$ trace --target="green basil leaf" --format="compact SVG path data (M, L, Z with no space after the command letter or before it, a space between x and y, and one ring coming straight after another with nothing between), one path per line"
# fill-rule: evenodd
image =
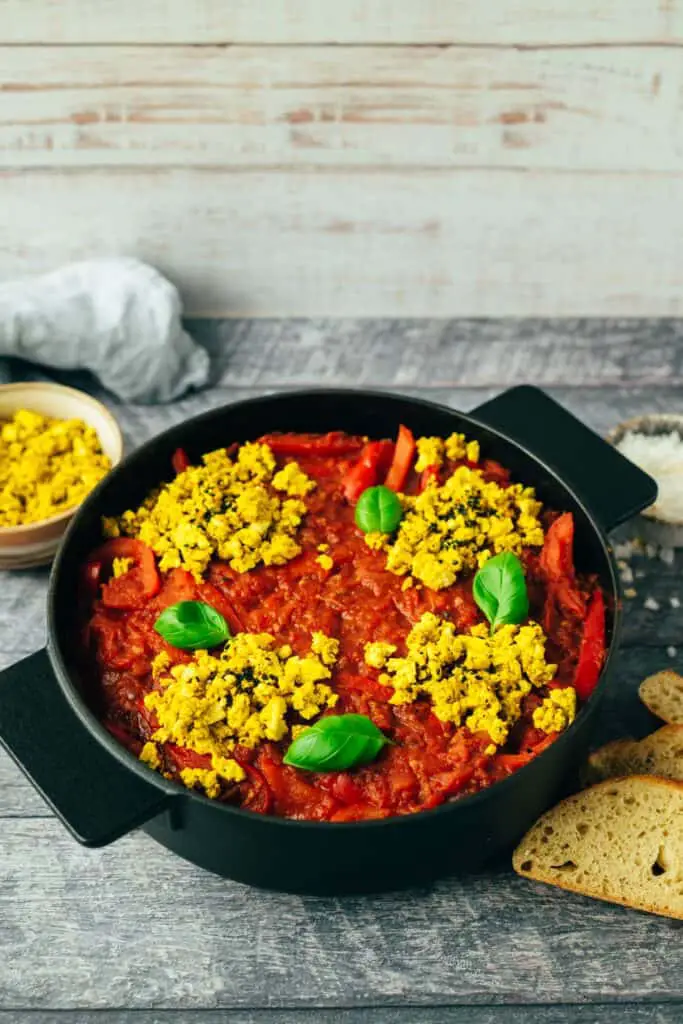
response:
M168 607L160 614L155 623L154 628L169 644L181 649L203 649L213 647L223 642L230 637L230 630L223 616L211 606L201 601L183 601Z
M522 565L519 558L514 553L504 552L489 559L475 576L473 586L473 596L476 603L486 616L494 632L499 625L521 623L528 615L529 608L527 588Z
M360 495L355 510L355 523L365 533L374 532L391 533L399 526L403 513L401 502L396 493L383 485L369 487Z
M328 716L321 719L313 726L301 733L288 749L284 758L284 763L306 770L323 772L344 770L367 763L375 759L381 750L389 741L367 716L355 714L347 714L339 716Z

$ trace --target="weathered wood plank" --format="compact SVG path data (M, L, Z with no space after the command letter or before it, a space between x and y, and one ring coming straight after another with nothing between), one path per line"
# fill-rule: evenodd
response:
M527 320L337 319L237 320L188 322L188 328L211 353L215 383L230 387L364 386L386 388L454 389L455 404L461 389L480 388L500 389L520 383L563 389L579 401L593 403L592 388L639 387L646 412L648 401L678 404L678 392L660 388L676 388L683 383L683 322L676 320L531 319ZM619 419L620 392L614 390L607 400L591 405L591 415L601 416L596 428ZM641 389L650 387L649 396Z
M55 173L36 170L0 173L3 202L0 214L0 280L43 269L68 259L125 252L153 262L179 284L189 311L208 314L449 316L524 315L675 315L683 309L683 176L549 174L516 172L296 173L236 172L195 169L117 170L116 190L106 169Z
M675 923L533 885L514 876L506 866L438 883L427 889L377 897L321 899L257 893L200 871L138 834L103 850L87 851L74 844L55 821L3 820L0 902L3 1007L34 1008L213 1008L332 1007L425 1005L657 1000L683 998L682 955ZM599 957L594 945L600 935Z
M176 414L187 416L191 410L282 387L361 386L383 389L433 391L452 395L451 403L467 409L504 387L529 382L586 403L587 415L595 429L606 430L624 416L623 405L642 404L636 411L679 410L683 372L683 320L530 319L524 320L315 319L187 320L185 326L211 355L213 388L189 399L189 404L127 410L143 430ZM42 378L41 369L16 360L0 364L0 382ZM92 388L92 380L85 374L63 373L59 378L77 387ZM603 401L595 389L610 389Z
M550 6L537 0L502 0L490 7L475 0L433 0L429 3L407 4L397 0L362 0L352 6L320 4L317 0L262 0L258 5L246 0L197 0L189 5L181 0L149 0L141 6L132 0L104 0L85 6L78 0L0 0L0 41L15 43L289 43L504 43L534 45L544 44L673 42L683 40L681 5L677 0L657 4L626 0L558 0Z
M446 1024L612 1024L617 1018L623 1024L679 1024L682 1010L679 1003L620 1004L582 1006L565 1004L552 1006L459 1006L435 1008L421 1006L344 1009L338 1010L301 1007L293 1011L283 1010L153 1010L136 1011L134 1015L128 1010L98 1011L95 1019L91 1011L0 1011L0 1024L64 1024L68 1012L68 1024L120 1024L195 1024L298 1024L311 1021L315 1024L372 1024Z
M0 166L262 166L278 168L305 166L478 167L580 170L683 171L683 64L678 50L659 47L597 51L593 48L534 50L445 47L351 48L345 47L47 47L0 47Z

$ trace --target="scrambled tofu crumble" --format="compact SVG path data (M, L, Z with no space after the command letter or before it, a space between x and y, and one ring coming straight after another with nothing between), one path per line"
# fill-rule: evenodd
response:
M564 687L551 690L548 696L540 707L533 712L533 722L535 727L547 733L561 732L573 722L576 716L577 700L576 690L572 687Z
M411 703L424 695L430 700L435 715L442 721L466 726L472 732L487 732L492 742L491 754L505 743L512 727L521 716L524 698L536 688L543 687L554 678L557 666L547 663L545 656L545 636L540 626L532 622L522 626L504 625L491 635L487 626L477 625L467 634L457 634L453 624L429 612L424 614L407 636L405 657L393 657L394 644L372 643L365 646L365 662L372 667L385 670L379 677L379 681L395 689L389 703L397 705ZM573 718L576 706L576 693L572 688L553 691L534 716L534 725L543 731L553 732L565 727ZM551 713L545 708L549 701L553 701Z
M159 767L160 760L155 744L170 742L211 758L211 768L186 768L181 773L181 779L188 787L199 786L211 797L218 796L223 782L238 782L245 778L244 769L231 755L237 745L253 748L265 740L278 741L292 734L292 725L305 723L337 703L338 697L327 682L338 655L338 641L319 632L313 632L310 653L304 657L295 656L288 645L276 648L274 638L266 633L242 633L235 635L219 656L210 655L207 651L197 651L190 662L171 667L167 653L160 654L153 663L153 673L159 687L145 696L145 705L155 716L158 724L151 741L143 747L140 757L152 767Z
M431 484L417 497L401 496L406 510L395 536L373 533L366 534L366 542L371 548L387 550L386 569L398 575L409 574L434 591L450 587L462 573L476 571L495 553L509 551L519 554L525 546L542 546L544 535L539 516L542 507L531 487L515 484L504 487L485 479L481 471L460 465L443 485Z
M112 561L112 575L116 578L126 574L134 565L134 559L127 557L115 557Z
M260 564L283 565L302 551L294 537L307 509L301 498L316 486L293 461L277 472L275 458L267 444L245 443L238 449L234 461L223 448L204 455L200 465L189 467L171 482L164 485L136 510L124 512L121 516L103 519L104 532L108 536L126 535L138 538L149 546L158 557L161 572L182 566L200 580L213 556L223 559L237 572L247 572Z
M94 428L79 419L66 420L53 418L22 408L11 419L0 423L0 527L14 527L36 522L57 515L79 504L111 468L111 462L102 450L99 438Z
M446 440L439 437L421 437L416 440L417 458L415 468L417 472L421 472L430 467L440 468L446 458L454 462L464 460L473 463L479 462L480 448L478 441L467 441L465 435L453 432Z

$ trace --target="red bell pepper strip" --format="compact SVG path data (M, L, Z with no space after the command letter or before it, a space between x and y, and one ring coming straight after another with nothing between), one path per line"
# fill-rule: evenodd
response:
M548 581L548 592L546 602L546 622L552 614L552 608L554 603L567 615L583 619L586 613L585 600L576 583L573 558L574 521L571 513L567 512L559 516L548 529L540 557L540 566Z
M108 720L103 723L108 732L123 746L127 749L131 750L136 747L140 747L140 741L134 736L120 723Z
M211 769L212 760L210 755L199 754L188 748L170 743L165 744L165 751L169 756L178 771L186 769Z
M184 449L179 447L175 451L172 457L172 466L176 474L179 475L189 468L190 464L189 458Z
M322 457L329 456L340 456L352 454L359 451L363 446L363 440L358 437L349 436L341 432L330 432L326 435L286 433L266 435L261 438L261 442L267 444L275 455L281 455Z
M439 467L435 465L432 465L425 468L420 475L419 488L419 492L422 493L432 481L438 484L439 482Z
M134 563L133 567L122 576L110 578L102 588L102 600L106 607L122 609L136 608L147 599L154 596L160 590L160 580L153 551L142 542L134 538L120 537L108 540L93 552L86 568L86 573L91 572L93 577L96 575L95 565L99 562L100 568L97 578L103 569L109 572L114 558L131 558Z
M274 795L263 773L253 765L236 757L236 759L245 772L250 786L249 791L241 806L255 813L268 814L272 811L274 803Z
M405 484L413 459L416 447L412 432L403 425L400 425L393 460L386 478L384 482L386 487L396 492L401 491Z
M345 475L342 481L342 486L346 499L352 504L356 502L364 490L377 484L383 469L390 461L394 448L393 442L385 441L369 441L363 449L358 459Z
M559 516L551 525L546 535L540 558L541 567L549 578L555 580L574 577L573 552L574 523L572 514L568 512Z
M583 619L586 611L585 601L581 593L575 585L571 581L561 581L556 584L551 583L549 586L549 595L554 596L561 610L567 614L576 616Z
M238 612L225 594L218 588L209 582L203 582L198 588L200 598L217 610L226 620L232 632L244 632L245 628Z
M591 598L585 621L583 636L580 648L578 661L573 684L578 696L581 700L586 700L594 690L599 678L604 658L605 648L605 612L603 595L600 589L596 589Z
M494 481L504 488L508 486L510 482L510 471L494 460L486 459L480 463L480 468L486 481ZM474 465L477 463L468 463Z

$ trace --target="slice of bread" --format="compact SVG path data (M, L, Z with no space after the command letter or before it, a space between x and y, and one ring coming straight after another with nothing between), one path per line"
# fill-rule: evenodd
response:
M683 725L666 725L640 741L626 739L616 740L603 746L590 755L584 775L584 784L589 785L611 778L627 775L642 774L655 775L670 779L683 781Z
M645 679L639 687L639 695L641 700L652 713L664 721L671 724L683 724L683 676L667 669L659 672Z
M596 898L667 916L683 919L683 783L647 776L632 776L602 783L568 798L544 815L525 836L513 854L513 868L522 876Z

